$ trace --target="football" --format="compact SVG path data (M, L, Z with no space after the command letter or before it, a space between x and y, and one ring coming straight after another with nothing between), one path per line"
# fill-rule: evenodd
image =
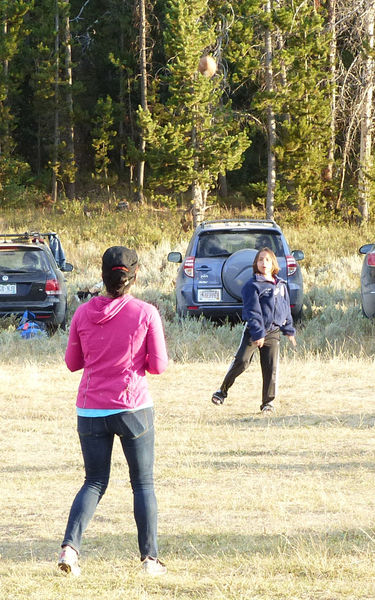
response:
M216 73L217 68L217 64L215 60L212 56L208 55L206 55L201 57L198 68L199 72L206 77L210 78L211 77Z

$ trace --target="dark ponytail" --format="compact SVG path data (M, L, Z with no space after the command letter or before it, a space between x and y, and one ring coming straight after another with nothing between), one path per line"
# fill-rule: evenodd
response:
M111 297L116 298L121 296L127 293L129 289L135 280L135 273L130 279L128 273L120 270L116 270L109 273L102 273L103 281L106 288L107 292Z

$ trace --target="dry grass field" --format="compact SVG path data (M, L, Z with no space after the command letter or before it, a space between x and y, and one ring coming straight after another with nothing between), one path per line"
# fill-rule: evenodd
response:
M111 482L83 541L80 579L66 576L56 568L57 555L71 501L82 480L83 473L75 424L74 398L80 374L70 374L60 358L40 368L32 356L32 344L30 358L1 364L0 437L2 452L1 477L0 597L5 600L47 600L101 598L140 600L199 599L220 600L373 600L375 596L375 415L372 361L366 360L302 360L293 357L282 360L278 412L270 418L259 415L260 371L258 362L238 379L225 405L219 408L210 403L210 395L220 381L228 364L218 362L177 364L172 362L163 376L148 377L156 405L157 450L156 483L159 508L160 556L167 562L168 574L160 579L147 579L140 571L132 509L131 491L119 443L115 444Z
M111 482L83 541L80 578L67 577L56 568L57 557L72 499L84 477L75 422L75 397L80 375L69 373L63 362L68 333L60 331L51 339L21 340L11 319L0 324L0 441L1 445L0 544L0 600L88 600L375 600L375 418L374 385L375 322L361 315L359 281L362 260L357 247L375 239L375 222L364 228L346 225L310 223L303 227L285 223L285 232L292 248L303 248L304 316L297 329L298 348L296 354L283 342L277 413L268 418L258 414L261 380L258 360L236 382L222 408L210 403L211 394L218 387L240 338L242 325L218 327L201 319L181 322L175 317L173 292L176 267L165 260L169 250L185 251L189 235L182 231L178 214L137 207L126 214L108 211L89 218L82 213L82 203L77 202L67 211L3 211L0 221L3 232L56 229L76 270L67 276L70 318L77 305L75 293L100 281L100 256L107 246L121 243L139 249L140 270L134 294L158 307L163 318L171 363L164 375L148 377L156 408L156 484L159 507L160 556L167 564L168 574L160 579L146 579L140 570L130 486L119 443L115 444Z

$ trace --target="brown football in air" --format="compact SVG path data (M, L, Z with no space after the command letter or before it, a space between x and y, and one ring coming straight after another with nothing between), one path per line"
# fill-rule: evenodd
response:
M208 55L206 55L201 57L198 68L200 73L206 77L211 77L215 74L217 69L217 65L215 60L212 56Z

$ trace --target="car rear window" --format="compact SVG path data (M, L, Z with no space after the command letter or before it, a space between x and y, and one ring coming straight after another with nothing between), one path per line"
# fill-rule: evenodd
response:
M24 272L39 271L48 272L49 270L47 261L43 251L35 249L11 248L6 248L2 247L0 250L0 271L7 272Z
M258 250L263 247L269 247L276 255L280 257L284 256L283 246L280 234L261 231L216 231L214 232L205 232L200 235L197 248L196 257L201 258L228 256L239 250L248 249L254 249Z

